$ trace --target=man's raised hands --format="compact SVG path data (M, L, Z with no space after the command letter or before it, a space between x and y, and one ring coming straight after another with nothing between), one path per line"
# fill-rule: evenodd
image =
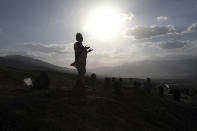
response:
M85 48L86 50L90 48L90 46L85 46Z
M91 47L89 46L85 46L86 52L88 53L92 51L94 50L89 48Z
M91 52L92 50L93 52L93 49L89 49L88 51L87 49L87 53Z

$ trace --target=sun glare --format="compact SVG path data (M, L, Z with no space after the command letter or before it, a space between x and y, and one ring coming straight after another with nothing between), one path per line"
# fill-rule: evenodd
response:
M86 25L84 29L89 33L94 36L102 40L110 39L111 38L117 35L122 25L121 16L119 12L116 12L118 11L114 9L109 7L101 7L103 8L99 8L91 12L87 19L87 21Z

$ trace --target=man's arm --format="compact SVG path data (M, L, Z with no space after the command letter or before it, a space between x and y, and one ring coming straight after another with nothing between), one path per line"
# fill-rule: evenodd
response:
M93 49L89 49L88 51L87 49L87 53L91 52L92 50L93 52Z

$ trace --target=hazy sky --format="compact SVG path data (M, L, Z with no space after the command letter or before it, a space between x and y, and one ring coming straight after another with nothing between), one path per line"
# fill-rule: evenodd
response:
M76 32L81 32L84 36L84 45L89 45L95 50L88 57L87 67L92 71L100 72L104 69L110 68L119 69L115 75L132 75L132 72L120 71L125 65L129 71L129 65L136 64L137 62L154 61L182 61L190 59L196 59L197 55L197 0L110 0L0 0L0 55L12 55L16 54L32 56L56 65L68 67L74 61L74 55L73 44L75 41L75 36Z

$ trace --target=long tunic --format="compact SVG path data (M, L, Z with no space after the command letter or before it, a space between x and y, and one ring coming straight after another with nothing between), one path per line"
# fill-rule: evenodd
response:
M82 44L83 43L77 42L74 44L75 58L75 62L74 62L70 65L76 67L79 72L87 72L85 70L86 64L87 52L85 48Z

